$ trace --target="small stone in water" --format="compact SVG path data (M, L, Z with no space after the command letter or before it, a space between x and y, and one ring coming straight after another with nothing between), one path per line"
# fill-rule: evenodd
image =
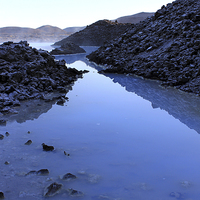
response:
M68 180L74 179L78 178L74 175L70 173L65 174L62 178L62 180Z
M4 136L5 135L0 134L0 140L3 140Z
M8 165L11 164L7 161L6 160L4 164L6 165Z
M25 145L29 145L33 143L31 142L33 141L29 140L25 143Z
M64 151L64 154L68 156L69 156L71 155L65 152L67 151Z
M2 192L0 192L0 199L4 199L4 193Z
M54 147L53 146L49 146L43 143L42 142L43 150L46 151L53 151L54 149Z
M181 186L187 188L191 186L191 183L188 181L182 181L181 184Z
M49 173L48 169L42 169L36 172L38 176L39 175L45 175L49 174Z
M26 133L30 134L30 131L29 131Z
M7 132L4 134L8 137L10 135L9 132Z
M175 197L176 199L180 199L184 198L184 195L182 193L178 192L171 192L170 195L171 197Z
M49 196L49 197L53 196L59 192L62 187L62 184L59 184L55 182L49 185L49 186L45 188L44 196Z
M25 175L25 176L33 174L37 174L37 171L33 170L31 171L26 174Z
M84 195L83 192L75 190L71 188L69 189L67 189L67 190L69 194L69 195L74 196L83 196Z

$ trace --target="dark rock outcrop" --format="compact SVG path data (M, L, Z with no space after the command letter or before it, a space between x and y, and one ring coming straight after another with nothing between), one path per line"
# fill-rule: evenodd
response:
M112 22L108 20L100 20L86 27L85 29L75 33L64 39L55 43L54 45L56 46L60 46L66 43L73 43L80 46L100 46L104 44L104 42L109 41L115 38L126 31L128 27L129 28L133 26L134 25L128 24L124 24L116 22Z
M61 46L61 47L53 49L50 53L50 54L55 55L71 54L83 53L87 53L86 52L84 49L73 43L66 43L62 45Z
M29 45L26 41L22 41L18 43L6 42L0 45L0 112L5 114L10 113L16 113L10 108L20 106L20 101L24 100L33 99L46 99L45 97L48 93L56 91L60 91L62 93L66 93L67 91L66 87L74 82L84 72L71 68L67 68L64 60L60 61L55 61L54 57L50 55L47 51L42 50L38 50L29 46Z
M163 81L163 85L169 86L173 86L181 90L194 93L200 95L200 17L199 13L200 1L192 0L177 0L172 3L167 4L167 6L164 6L151 17L137 24L131 29L117 38L113 41L102 46L95 52L91 53L88 57L90 60L105 66L105 72L130 73L149 78Z

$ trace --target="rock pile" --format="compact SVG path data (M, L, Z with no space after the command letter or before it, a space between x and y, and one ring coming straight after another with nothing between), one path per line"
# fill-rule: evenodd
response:
M50 54L55 55L71 54L82 53L86 53L86 51L84 49L73 43L66 43L62 45L61 46L61 47L53 49L50 53Z
M104 44L104 42L109 41L115 38L126 31L128 27L132 27L135 26L130 24L126 24L115 22L114 22L107 20L100 20L88 26L84 29L80 31L75 33L64 39L55 43L54 45L56 46L60 46L66 43L73 43L80 46L100 46Z
M60 61L55 61L54 57L50 55L47 51L42 50L38 50L29 46L29 45L26 41L22 41L18 43L6 42L0 45L0 112L5 113L13 112L12 111L11 107L15 106L19 106L21 100L34 99L45 99L45 94L55 91L66 93L67 91L65 87L66 86L74 82L83 72L78 70L66 67L64 60Z
M105 72L130 73L149 78L163 81L163 85L169 86L173 86L181 90L194 93L200 95L200 0L177 0L172 3L167 4L167 6L164 6L151 17L137 24L131 29L117 38L112 42L108 43L101 47L95 52L91 53L88 58L96 63L105 65Z

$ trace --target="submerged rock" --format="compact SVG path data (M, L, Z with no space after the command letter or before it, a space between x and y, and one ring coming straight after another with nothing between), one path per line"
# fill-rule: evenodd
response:
M170 195L171 197L175 197L177 199L184 199L184 195L185 196L183 193L177 192L171 192Z
M61 177L62 180L67 180L67 181L78 178L74 175L70 173L68 173Z
M46 187L44 192L44 196L49 196L50 197L56 195L58 192L59 194L59 192L63 185L61 184L59 184L55 182Z
M53 151L54 149L54 147L53 146L49 146L43 143L42 142L43 150L46 151Z
M32 140L28 140L25 144L25 145L29 145L32 144Z
M83 192L75 190L71 188L66 190L68 191L68 192L70 196L78 196L76 197L81 196L85 195L84 194Z

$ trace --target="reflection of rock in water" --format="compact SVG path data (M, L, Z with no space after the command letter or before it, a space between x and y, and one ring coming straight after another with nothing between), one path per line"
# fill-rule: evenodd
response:
M26 122L28 120L33 120L39 118L40 115L44 113L47 113L57 101L60 97L61 95L63 96L66 94L55 93L51 93L53 94L49 94L48 98L46 98L50 100L48 101L38 99L32 100L22 101L20 106L15 108L15 110L19 113L17 114L11 114L0 116L0 120L13 121L20 123Z
M80 60L81 61L85 62L87 64L90 62L86 59L86 55L90 54L91 52L96 50L99 47L96 47L92 46L94 47L86 46L80 46L87 52L85 53L78 54L64 55L56 55L55 58L59 60L60 60L64 59L66 62L66 64L73 64L75 62Z
M184 93L172 88L167 88L165 89L159 86L159 84L155 81L145 80L137 77L121 75L113 74L105 74L113 80L113 82L118 83L126 89L127 91L135 93L145 99L151 102L153 108L159 108L164 110L174 117L178 119L185 124L190 128L196 130L200 134L200 97L196 96L193 94Z

